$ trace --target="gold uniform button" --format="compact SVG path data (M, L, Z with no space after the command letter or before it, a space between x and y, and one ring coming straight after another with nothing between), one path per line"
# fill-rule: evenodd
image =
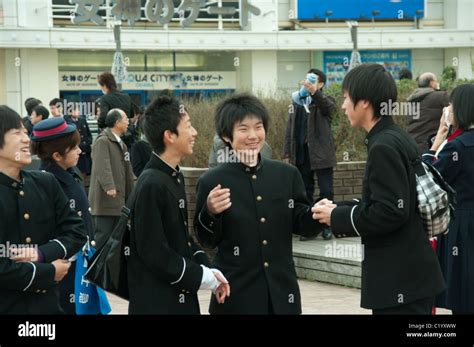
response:
M269 267L269 263L268 262L264 262L264 267L267 268Z
M24 217L25 220L29 220L30 219L30 215L27 213L25 213L23 217Z
M25 243L29 243L28 244L32 242L32 241L31 237L26 237L25 241L27 242Z
M259 201L263 200L262 199L262 197L261 196L257 196L256 200Z
M23 197L25 195L24 191L19 191L19 195Z
M40 293L41 291L42 290L38 289L37 288L36 293Z
M95 240L92 240L91 242L91 246L94 247L96 246L96 244Z
M263 245L267 245L268 243L268 241L267 240L263 240L262 243Z
M191 247L191 242L188 242L188 246Z
M252 175L252 179L255 180L257 179L257 176L256 175Z
M263 216L260 220L261 223L265 223L266 221L266 220Z
M42 290L42 292L43 294L47 292L47 290Z

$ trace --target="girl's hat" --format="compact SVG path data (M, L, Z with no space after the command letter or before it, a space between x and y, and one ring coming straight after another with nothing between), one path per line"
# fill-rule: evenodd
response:
M76 126L73 124L69 124L61 117L56 117L54 118L49 118L41 121L34 126L31 138L31 140L38 141L45 141L54 139L59 138L76 131Z

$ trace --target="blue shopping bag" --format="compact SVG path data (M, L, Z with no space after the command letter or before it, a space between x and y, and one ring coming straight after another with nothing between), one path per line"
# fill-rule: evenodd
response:
M81 251L77 253L75 280L75 298L76 314L81 315L108 314L111 310L109 303L104 290L96 286L85 279L84 276L87 270L89 261L92 257L95 251L95 249L88 242Z

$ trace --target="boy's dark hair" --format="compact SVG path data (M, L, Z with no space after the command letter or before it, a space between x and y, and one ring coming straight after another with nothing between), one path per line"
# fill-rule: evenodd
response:
M26 109L26 104L31 100L36 99L33 97L29 97L27 98L26 98L24 102L25 107Z
M111 91L113 91L117 89L117 85L114 77L112 73L108 72L104 72L98 76L98 82L101 86L105 86Z
M0 149L2 149L5 143L5 134L9 131L13 129L22 129L23 125L20 115L17 112L5 105L0 105Z
M31 113L34 108L39 105L42 104L42 101L38 99L30 97L26 99L24 104L27 112L28 116L31 116Z
M32 141L30 146L32 153L37 155L41 160L45 161L54 162L54 160L52 157L55 152L58 152L61 156L65 156L67 152L68 152L80 143L81 139L79 132L77 130L59 138L54 139L45 141Z
M185 108L184 110L176 98L168 96L158 96L147 106L140 120L141 124L141 128L152 148L158 155L165 151L164 136L165 131L167 130L179 136L178 130L177 128L184 114Z
M140 115L143 114L143 110L142 106L140 106L134 103L132 103L132 117L138 114Z
M407 79L411 80L413 79L413 75L412 72L408 69L401 69L399 73L399 80Z
M107 128L112 128L114 127L116 122L121 120L122 118L122 114L119 109L115 108L110 110L109 110L106 116L105 121Z
M457 124L460 129L466 130L474 124L474 84L466 84L457 86L452 92L450 99L453 109L453 113Z
M44 120L48 118L50 113L49 112L47 108L41 105L37 105L33 110L37 115L42 117L42 120Z
M54 106L58 108L63 108L63 100L60 98L54 98L49 102L49 106Z
M318 77L318 82L323 82L325 85L327 78L323 71L320 70L315 68L311 68L308 72L308 73L312 73L317 75Z
M221 101L216 108L215 113L215 126L217 134L226 144L224 137L229 138L232 142L233 136L234 125L241 122L246 118L250 116L255 117L262 121L265 131L268 132L269 116L268 111L261 101L253 95L246 93L242 93L238 94L235 94Z
M375 118L381 117L381 107L390 100L395 103L397 99L397 88L394 80L390 73L382 65L371 63L367 63L358 66L348 72L344 78L342 85L342 91L348 93L353 103L355 108L358 102L362 100L366 100L372 105Z

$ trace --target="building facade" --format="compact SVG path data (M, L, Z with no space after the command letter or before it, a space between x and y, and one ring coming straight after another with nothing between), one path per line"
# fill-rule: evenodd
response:
M383 63L396 76L400 69L409 68L415 76L428 70L439 75L446 66L452 65L460 78L473 78L474 49L474 0L251 0L206 2L202 0L164 1L141 0L138 7L123 9L138 1L130 0L26 0L0 0L0 104L7 104L24 115L23 101L29 97L36 97L45 102L60 96L71 101L95 101L101 94L96 77L102 71L110 71L116 47L112 25L119 23L114 14L124 17L121 28L121 44L129 76L121 87L131 94L135 102L143 104L163 89L172 89L177 94L204 97L236 90L247 90L270 95L289 92L294 89L310 67L317 67L327 72L329 83L340 82L347 68L353 43L346 20L358 20L357 44L363 60ZM167 4L169 8L159 8L158 4Z

